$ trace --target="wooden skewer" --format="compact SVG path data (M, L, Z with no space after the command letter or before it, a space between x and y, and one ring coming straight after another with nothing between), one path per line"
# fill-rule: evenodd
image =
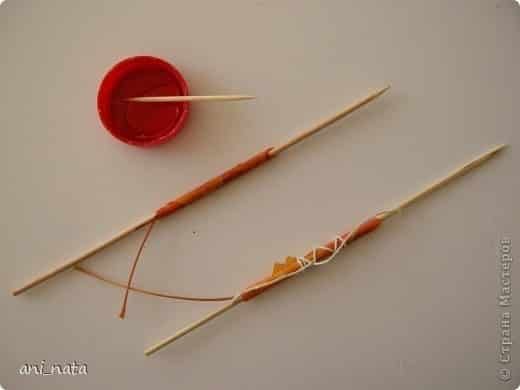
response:
M12 294L16 296L50 279L60 273L78 264L103 249L125 237L129 234L151 223L158 218L157 212L152 215L145 218L131 227L124 230L108 240L100 244L80 255L67 261L63 264L35 278L23 286L13 291ZM170 210L163 213L162 218L210 193L226 183L246 172L260 165L267 160L265 159L254 164L249 164L246 168L244 164L239 164L230 171L237 170L227 177L217 176L193 190L170 202ZM322 129L380 96L390 88L388 86L373 93L361 100L347 107L331 117L326 119L283 144L277 147L268 149L267 157L271 158ZM257 157L254 156L251 160Z
M294 145L300 142L306 138L314 134L356 110L385 93L391 86L387 86L368 96L354 104L348 107L334 115L322 121L314 126L294 137L289 140L283 144L277 147L273 148L270 152L271 155L276 155Z
M502 144L493 148L453 171L442 179L435 182L425 189L411 196L403 201L396 207L389 211L380 214L383 219L385 219L397 213L403 209L409 206L447 184L451 181L462 176L485 162L493 157L507 146L506 144Z
M380 213L375 217L381 221L382 221L393 215L431 193L436 189L442 187L450 181L468 172L473 168L481 164L496 154L506 146L504 145L499 145L467 164L455 170L443 179L434 183L427 188L411 196L389 211L387 211ZM130 289L141 293L179 299L192 300L196 301L201 300L207 301L212 300L230 300L234 298L230 296L226 297L208 298L199 298L176 296L152 292L132 287ZM120 287L126 288L126 286L120 283L110 280L83 268L76 266L76 269L105 282Z
M215 95L213 96L150 96L134 97L126 99L127 101L149 103L174 102L181 102L204 101L235 101L255 99L255 96L243 95Z
M180 330L174 335L163 340L145 351L145 355L149 356L150 355L185 335L191 332L197 328L205 324L215 318L226 312L237 305L243 301L239 298L234 300L217 310L209 314L203 318L190 325L185 328Z
M404 208L421 199L447 184L454 179L461 176L480 165L494 156L503 149L507 145L499 145L479 156L455 170L443 178L435 182L423 190L408 198L393 209L378 214L374 217L382 221L398 212ZM240 293L232 302L217 310L209 314L203 318L187 326L176 333L174 335L163 340L145 351L145 355L149 356L173 342L186 335L224 313L233 307L246 300L244 293Z
M35 278L25 285L11 292L14 296L18 295L45 281L70 268L93 255L137 230L153 221L154 217L153 215L122 231L103 243L97 245L79 256L72 259L68 260L61 265L44 274Z

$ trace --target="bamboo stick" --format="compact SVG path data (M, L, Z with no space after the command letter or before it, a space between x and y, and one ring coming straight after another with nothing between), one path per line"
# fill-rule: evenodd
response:
M434 191L444 186L454 179L462 176L471 170L479 166L500 152L507 145L500 145L491 149L467 163L456 169L446 176L424 189L401 202L398 206L390 210L379 213L374 217L366 221L352 231L356 234L345 233L340 236L352 241L361 236L376 230L379 225L376 221L378 220L381 222L405 208L430 194ZM297 272L276 278L265 278L258 283L258 291L255 291L256 286L254 285L236 296L234 300L229 304L209 314L202 319L191 324L145 351L145 355L149 356L160 349L184 336L222 314L239 303L244 302L254 297L260 293L277 284L279 280L284 280ZM305 257L310 260L309 255L316 256L321 260L332 255L333 252L325 250L321 247L308 253ZM327 243L324 247L331 249L331 243Z
M215 311L209 314L203 318L197 321L183 329L179 331L174 335L163 340L146 350L144 354L148 356L156 352L178 339L200 327L215 318L223 314L243 301L240 299L236 299Z
M56 267L33 279L21 287L11 293L16 296L48 280L62 272L74 266L115 242L155 220L169 215L181 208L190 204L219 188L226 183L259 166L270 158L278 155L283 151L347 115L360 108L384 93L390 88L387 86L348 106L346 108L306 130L299 135L291 139L285 143L277 147L268 149L254 156L245 163L241 163L224 173L208 181L191 191L170 202L158 210L152 216L148 217L135 225L124 230L113 237L78 256L67 261L61 265ZM265 158L262 156L266 154Z
M425 189L403 200L400 204L389 211L384 213L383 219L394 215L403 209L411 205L449 183L455 179L464 175L493 157L505 148L508 145L501 144L476 157L469 162L455 169L443 178L434 182Z
M286 142L272 149L270 153L273 157L290 147L302 141L303 140L351 113L380 96L390 89L389 85L371 94L352 105L347 107L336 114L323 120L314 126L292 138Z
M129 234L148 224L153 220L154 216L153 215L146 218L132 226L123 230L108 240L97 245L79 256L66 261L61 265L35 278L23 286L11 292L15 296L16 296L46 281L64 271L74 266L84 260L97 253L105 248L127 236Z

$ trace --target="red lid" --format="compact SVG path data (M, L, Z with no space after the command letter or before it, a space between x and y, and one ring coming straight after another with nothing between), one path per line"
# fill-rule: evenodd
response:
M186 81L178 70L170 64L158 58L147 56L136 56L124 60L116 64L106 75L100 85L97 102L99 115L104 126L113 136L128 144L144 147L154 146L164 143L177 134L182 128L188 116L189 102L147 103L126 101L127 98L141 96L188 95L188 87Z

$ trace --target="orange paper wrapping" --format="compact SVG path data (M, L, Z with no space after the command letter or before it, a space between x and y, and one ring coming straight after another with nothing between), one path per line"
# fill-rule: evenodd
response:
M297 271L301 266L295 257L287 257L284 263L274 263L272 274L255 283L244 290L240 296L243 301L250 300L273 286L286 279L274 282L279 278ZM349 243L373 231L379 227L382 221L379 217L372 217L358 226L353 236L349 238L348 244ZM323 246L330 249L317 248L315 252L315 261L318 263L325 260L333 253L335 246L335 240L332 240ZM313 260L314 251L311 251L304 256L308 260ZM347 239L351 232L348 232L341 235L342 239ZM256 289L253 287L261 285L272 282L272 283Z
M216 190L226 183L257 167L268 160L272 157L269 152L274 148L270 147L265 150L253 156L244 162L240 163L221 174L209 180L190 191L169 202L156 211L155 218L159 219L167 216L199 199L208 194Z

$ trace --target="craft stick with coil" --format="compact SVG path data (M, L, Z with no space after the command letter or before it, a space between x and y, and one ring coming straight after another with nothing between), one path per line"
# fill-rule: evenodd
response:
M408 206L416 202L456 178L461 176L494 156L506 146L500 145L482 154L426 188L403 201L396 207L379 213L363 222L353 229L340 235L323 246L315 248L302 257L287 257L283 263L275 263L271 274L247 287L237 294L231 302L214 312L188 326L146 350L144 354L149 355L154 353L241 303L246 302L276 285L314 266L323 265L330 261L347 245L361 237L377 229L386 220Z
M168 203L149 216L129 227L102 243L92 248L79 256L66 261L62 264L36 277L21 287L14 290L12 295L18 295L52 278L62 272L75 266L86 259L137 230L171 214L205 196L227 183L261 165L276 156L289 147L299 142L324 128L334 122L353 112L383 94L390 87L386 87L378 90L353 104L346 107L336 114L313 126L280 146L267 148L252 157L190 191ZM125 295L125 303L131 286L133 273L131 271ZM124 303L120 314L124 317L125 305ZM139 257L134 258L134 265ZM135 265L131 269L135 272ZM149 236L150 226L147 235Z

